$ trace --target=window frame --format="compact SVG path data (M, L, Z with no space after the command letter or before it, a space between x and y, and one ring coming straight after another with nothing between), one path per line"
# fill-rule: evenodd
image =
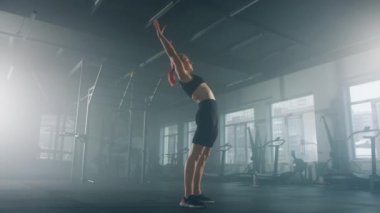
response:
M360 104L370 103L372 116L372 124L374 129L380 129L380 113L377 108L378 103L380 107L380 97L371 99L368 99L357 101L352 102L351 99L351 91L350 91L352 87L358 86L373 82L380 82L380 79L376 79L378 80L373 80L360 82L352 84L347 85L346 90L346 105L348 121L347 129L349 130L348 134L349 136L352 132L353 134L354 128L353 115L352 106ZM350 160L361 161L369 161L371 158L370 154L368 157L358 157L356 154L356 148L354 140L354 138L347 142L349 143L347 147L348 147L349 156ZM375 146L377 147L376 153L379 154L380 150L379 146Z
M287 123L286 117L287 118L288 118L292 116L300 116L301 118L302 126L304 126L304 121L303 119L305 114L310 112L314 113L314 117L315 135L315 142L316 154L317 152L315 161L319 161L318 150L318 146L317 125L316 117L315 102L315 97L314 93L304 93L296 96L292 96L287 98L279 99L281 100L272 101L268 102L269 108L268 106L269 112L269 121L270 139L273 140L273 119L276 118L285 118L284 122ZM307 96L311 96L313 101L313 109L311 110L303 110L299 111L296 113L289 113L285 115L287 116L277 116L273 117L273 113L272 106L277 103L289 101L305 97L309 97ZM290 164L294 161L293 160L290 154L290 149L288 155L286 155L285 160L281 161L281 157L279 156L279 161L278 163ZM270 152L270 160L272 164L274 161L274 150ZM302 131L302 140L306 141L305 140L305 128L302 128L301 133ZM288 145L288 136L287 134L287 138L281 138L286 141L284 145ZM286 132L288 132L288 130L286 127ZM298 156L296 155L296 157L300 157Z
M46 161L51 160L57 161L58 160L63 162L68 161L72 161L74 148L74 138L57 135L57 124L59 124L58 132L74 132L74 118L73 116L54 114L43 114L40 119L39 138L38 145L40 149L38 159ZM42 147L41 134L42 128L49 128L49 139L47 147ZM50 124L43 123L44 117L48 117L48 116L54 119L54 123L48 123ZM70 121L71 123L71 129L70 126Z
M177 124L169 124L161 126L160 131L161 136L160 139L161 140L160 147L160 165L164 166L167 165L176 165L178 162L178 143L179 129L179 125ZM174 146L175 152L176 153L165 153L165 139L168 138L168 144L170 139L170 138L174 137L175 143L175 148ZM165 134L165 129L170 127L174 127L175 126L176 128L176 133L173 133ZM170 159L169 155L174 155L170 157L173 159Z
M195 128L194 130L190 131L189 130L190 123L194 123L196 125L196 121L195 120L191 120L189 121L185 121L184 124L184 134L183 139L184 137L183 144L183 164L185 164L189 153L190 153L192 141L192 136L190 140L189 134L191 133L195 133L196 129L196 126ZM187 150L184 149L188 148L187 149ZM193 135L194 137L194 134Z
M249 106L245 108L241 108L231 111L233 110L224 113L223 118L223 133L222 131L224 144L226 144L227 140L226 142L227 127L233 127L234 133L234 140L236 140L236 130L239 126L244 125L244 129L247 130L247 126L251 123L255 128L255 109L253 106ZM228 114L236 113L237 112L245 111L247 110L253 110L253 118L252 120L237 122L230 124L226 124L226 118ZM225 162L221 162L226 164L227 165L248 165L250 162L250 154L252 155L251 151L249 148L250 145L249 136L246 130L245 133L245 150L247 150L245 154L247 158L247 162L242 164L243 163L236 163L234 158L234 162L230 163L226 162L228 161L228 153L226 153ZM232 148L226 152L233 150L236 152L232 143ZM234 157L237 154L235 153Z

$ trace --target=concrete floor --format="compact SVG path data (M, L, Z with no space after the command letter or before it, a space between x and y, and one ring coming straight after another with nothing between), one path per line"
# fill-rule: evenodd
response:
M255 188L241 183L217 183L209 181L205 183L205 193L215 199L216 203L205 209L184 209L178 206L182 193L182 184L178 181L174 181L150 184L143 187L137 184L123 184L115 185L116 181L106 184L72 184L62 181L48 181L0 180L0 213L15 212L42 213L104 213L163 212L167 213L176 212L204 212L233 213L237 212L284 213L308 212L339 213L380 213L380 195L367 192L321 186L263 186Z

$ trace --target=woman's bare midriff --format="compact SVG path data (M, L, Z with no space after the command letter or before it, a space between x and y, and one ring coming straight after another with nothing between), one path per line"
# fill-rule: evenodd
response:
M205 83L201 83L193 93L192 96L193 102L194 100L197 104L198 103L202 101L207 99L211 99L215 100L215 97L212 91L209 86Z

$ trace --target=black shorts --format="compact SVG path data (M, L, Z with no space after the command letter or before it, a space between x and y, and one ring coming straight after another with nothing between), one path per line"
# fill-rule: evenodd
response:
M198 106L199 106L198 110L196 114L196 122L197 126L193 139L192 143L207 147L212 147L217 137L218 133L218 114L216 101L211 99L207 99L200 102Z

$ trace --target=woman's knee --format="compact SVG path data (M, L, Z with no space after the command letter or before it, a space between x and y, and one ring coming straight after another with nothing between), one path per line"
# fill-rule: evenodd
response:
M188 157L188 161L197 162L201 159L201 153L196 153L192 152Z
M200 160L203 161L207 161L208 157L209 159L210 153L210 151L207 147L202 153L200 157Z
M195 144L193 144L193 146L188 158L188 160L195 161L199 161L202 156L203 152L203 147L199 145Z

